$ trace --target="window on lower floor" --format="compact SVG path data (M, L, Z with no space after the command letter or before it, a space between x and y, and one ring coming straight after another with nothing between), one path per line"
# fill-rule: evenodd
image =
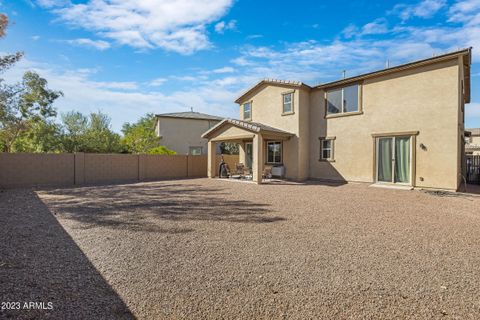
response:
M278 141L270 141L272 142L267 142L267 162L270 163L282 163L282 143Z
M324 138L320 139L320 159L323 160L333 160L333 145L334 139L328 138Z
M189 155L202 155L202 152L203 148L201 147L190 147L189 150Z

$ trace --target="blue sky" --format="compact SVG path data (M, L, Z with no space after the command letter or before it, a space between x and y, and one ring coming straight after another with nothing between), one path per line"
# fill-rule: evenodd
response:
M451 1L441 0L401 1L296 1L286 6L277 1L227 0L169 0L14 0L0 1L0 10L8 15L12 22L6 39L0 42L0 52L25 51L26 57L4 76L10 82L18 81L25 70L35 70L48 80L51 88L64 91L65 96L54 103L60 112L78 110L85 113L100 110L110 115L114 129L119 131L125 121L133 122L147 112L160 113L194 110L229 117L238 117L238 108L233 102L240 93L264 77L301 81L311 85L340 78L343 70L350 76L383 68L388 59L391 66L465 47L474 46L472 72L472 103L466 107L466 127L480 127L480 94L477 89L480 77L480 66L477 62L480 57L480 0Z

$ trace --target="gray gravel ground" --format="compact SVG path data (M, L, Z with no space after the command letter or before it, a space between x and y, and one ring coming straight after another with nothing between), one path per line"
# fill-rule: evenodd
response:
M214 318L231 319L480 319L480 197L436 195L423 192L379 189L360 184L328 185L315 183L299 184L261 185L203 179L193 179L124 185L88 187L37 191L17 190L0 192L0 220L7 222L0 235L0 294L3 300L54 301L54 311L12 311L0 314L15 317L85 318L196 319Z

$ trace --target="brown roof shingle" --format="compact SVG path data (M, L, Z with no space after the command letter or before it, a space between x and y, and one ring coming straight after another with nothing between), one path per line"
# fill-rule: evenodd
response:
M156 117L160 117L179 118L193 119L206 120L213 120L220 121L224 119L224 118L217 116L202 113L196 112L178 112L176 113L171 113L157 114Z

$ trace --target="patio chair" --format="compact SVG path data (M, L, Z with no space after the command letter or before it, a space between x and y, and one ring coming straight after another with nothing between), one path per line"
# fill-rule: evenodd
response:
M243 163L237 163L236 166L236 170L235 174L239 175L243 175L244 173L245 167Z
M272 169L270 168L265 168L262 174L262 179L271 179L272 177Z

